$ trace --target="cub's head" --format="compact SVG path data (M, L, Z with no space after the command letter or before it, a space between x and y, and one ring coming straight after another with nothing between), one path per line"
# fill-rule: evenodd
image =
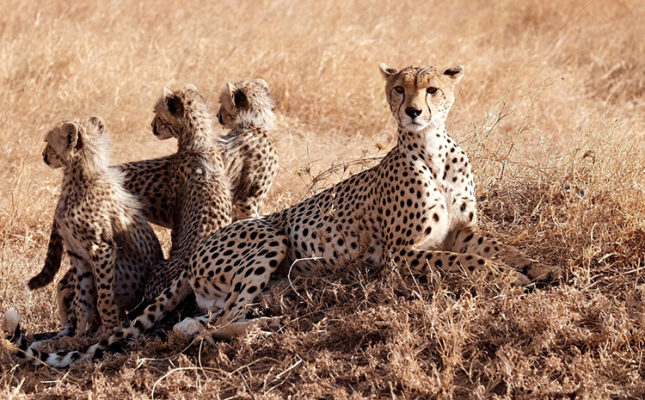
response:
M270 95L270 89L266 81L262 79L256 79L252 80L244 80L233 83L227 83L222 90L220 96L220 108L217 115L221 125L232 130L236 125L245 123L254 126L260 126L266 124L272 124L273 120L273 110L275 105Z
M44 162L51 168L59 168L63 166L71 166L95 154L93 150L97 145L98 138L102 136L105 129L105 122L100 116L94 116L85 121L65 121L59 124L45 135L46 146L42 153Z
M454 101L454 91L456 83L462 78L464 69L460 65L440 72L433 67L409 67L399 70L380 63L380 69L386 81L386 96L393 115L400 127L410 131L417 132L431 126L438 127L442 126Z
M182 136L190 122L190 114L196 110L207 113L207 107L205 101L199 93L194 85L189 84L179 90L172 91L166 88L163 89L163 93L157 102L154 108L154 112L155 116L151 124L153 134L159 139L163 140L173 137L178 138Z

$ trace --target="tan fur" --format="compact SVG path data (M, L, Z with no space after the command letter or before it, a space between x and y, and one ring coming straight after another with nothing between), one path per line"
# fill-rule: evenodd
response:
M171 282L174 276L182 267L182 260L189 256L194 246L204 237L230 222L231 214L229 180L225 173L220 151L216 144L217 139L212 129L212 119L208 105L193 85L187 85L182 89L174 91L166 88L155 104L155 115L151 124L153 134L162 140L176 138L178 142L178 148L175 154L154 159L131 162L109 168L108 174L123 177L124 188L142 201L142 210L151 222L172 229L172 246L169 260L154 265L146 292L148 297L153 298ZM61 257L56 253L55 237L50 240L50 247L43 271L29 282L29 288L35 289L51 282L60 265ZM240 140L231 140L232 147L241 146ZM70 279L63 278L65 284ZM61 302L69 302L68 297Z
M152 122L153 134L161 139L176 138L178 142L178 150L175 155L163 158L162 169L159 173L164 182L165 197L161 200L167 202L167 222L172 228L172 244L169 260L155 267L151 278L146 288L146 298L151 299L156 297L164 290L188 268L188 259L197 245L205 238L231 222L231 200L230 185L212 127L212 119L208 104L193 85L186 85L183 89L173 91L166 89L155 105L155 116ZM138 174L139 167L147 168L145 162L131 163L122 166L134 183L139 180L150 180L155 177ZM156 160L150 160L154 165Z
M232 130L226 135L218 139L217 144L221 151L226 165L227 174L230 179L234 205L233 220L259 216L259 208L274 180L277 173L278 165L277 153L273 141L269 135L273 131L275 118L273 111L274 105L268 84L263 79L254 79L225 84L220 96L221 105L218 115L219 122Z
M53 252L61 253L63 245L71 256L73 267L59 285L58 299L62 320L77 325L79 333L87 332L94 323L97 310L96 297L98 292L98 310L104 329L108 331L116 327L120 313L119 309L132 307L140 300L150 266L162 258L159 242L142 215L139 204L135 197L123 189L123 177L120 171L108 167L107 147L104 121L99 117L92 117L85 121L67 121L58 125L47 134L45 140L47 144L43 152L44 161L52 168L63 167L63 179L61 195L56 209L48 253ZM60 257L53 273L57 271L60 265ZM53 276L51 272L40 271ZM31 289L43 286L34 285Z
M387 99L399 124L398 143L378 165L360 173L296 205L265 217L241 220L220 230L198 246L190 258L190 271L184 271L167 292L158 297L129 327L81 352L42 355L40 359L51 365L63 367L78 359L90 358L111 346L116 346L125 338L137 336L150 327L189 293L193 292L200 307L208 315L188 319L176 325L174 331L183 336L195 335L213 321L220 328L232 322L240 322L244 308L264 290L272 277L283 274L298 275L320 274L348 260L360 260L379 268L388 267L418 274L480 274L494 281L509 280L521 286L530 282L522 271L537 279L553 279L557 268L544 268L515 249L509 252L508 248L474 233L476 213L473 182L466 154L445 132L445 120L454 100L453 83L464 69L450 69L445 71L451 78L447 81L432 68L410 67L400 71L385 66L386 86L399 94L410 93L417 97L432 84L440 95L432 99L423 99L428 115L418 122L401 117L399 107L406 99L387 91ZM415 85L397 91L395 84L407 76L415 76ZM514 262L512 269L503 263L491 260L494 256ZM240 332L248 324L242 322Z

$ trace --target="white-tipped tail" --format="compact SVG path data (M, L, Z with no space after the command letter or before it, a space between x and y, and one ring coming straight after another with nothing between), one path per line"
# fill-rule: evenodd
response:
M5 313L5 328L8 333L13 334L13 333L16 329L19 323L20 318L18 313L16 309L14 307L10 307Z

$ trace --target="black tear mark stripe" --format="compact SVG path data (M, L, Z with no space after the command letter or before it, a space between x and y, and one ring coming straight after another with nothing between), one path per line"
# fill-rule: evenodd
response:
M402 97L401 101L397 110L397 115L400 115L400 112L401 108L403 105L405 101L405 92L401 94L402 96Z

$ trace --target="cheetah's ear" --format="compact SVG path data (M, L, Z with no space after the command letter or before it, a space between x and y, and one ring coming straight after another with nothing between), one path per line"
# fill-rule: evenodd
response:
M464 74L464 67L460 65L454 67L446 69L443 73L443 75L447 76L452 79L455 84L459 82L462 78Z
M197 87L193 84L189 83L184 86L184 91L188 91L197 93L198 91Z
M222 92L220 101L224 107L231 109L233 108L242 109L248 107L248 99L246 95L243 90L238 88L228 81Z
M184 112L184 107L182 99L177 95L168 89L164 87L164 96L166 105L168 110L173 116L178 117L183 116Z
M233 101L234 104L236 108L241 109L246 108L248 105L248 99L246 93L241 89L239 89L234 92Z
M91 116L88 121L93 125L96 127L96 132L100 135L104 134L105 126L105 122L102 117L98 116Z
M390 78L392 76L398 73L397 69L391 67L384 63L380 63L379 66L382 74L386 80Z
M219 98L220 104L226 109L231 111L234 107L234 99L233 101L234 96L235 86L229 82L227 82L222 89L220 95L220 100Z
M258 78L259 79L255 79L254 82L265 90L267 94L270 94L270 89L268 84L264 79Z
M67 135L68 147L71 148L80 149L82 146L82 139L80 133L80 128L78 124L74 122L67 122L63 124L63 128Z

